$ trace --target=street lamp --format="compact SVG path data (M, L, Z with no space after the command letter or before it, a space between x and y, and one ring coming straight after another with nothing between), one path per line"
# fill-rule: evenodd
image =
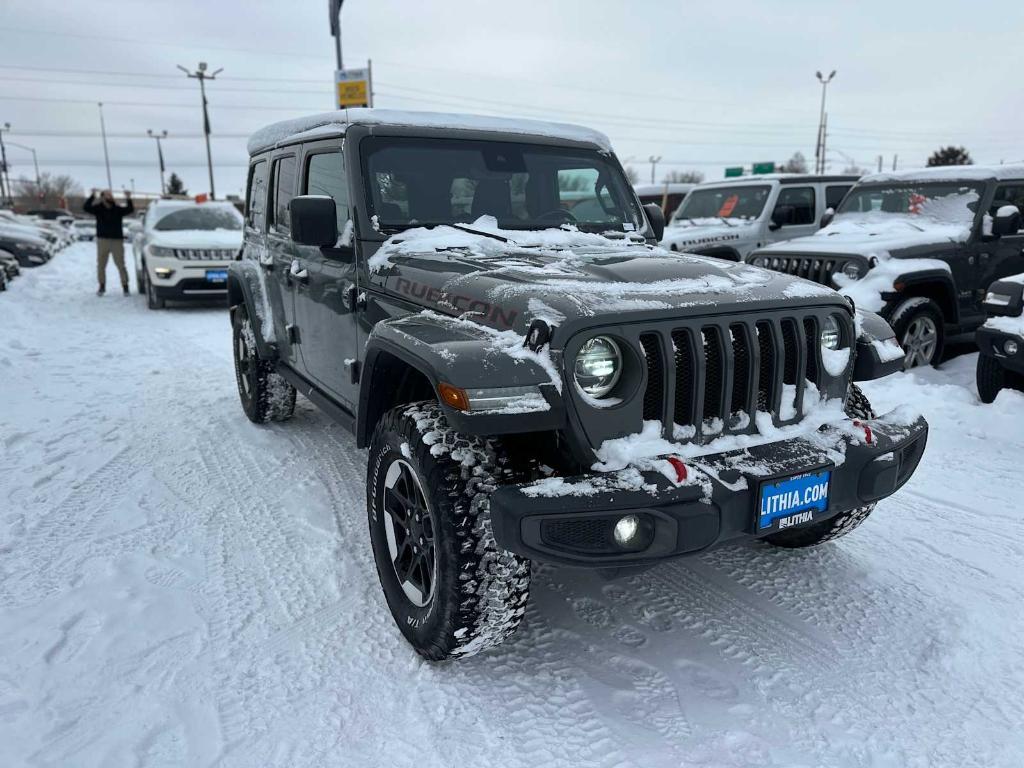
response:
M105 129L105 125L102 102L98 102L98 106L100 119L102 140L103 144L106 169L107 181L108 182L107 189L112 190L113 189L108 150L107 139Z
M341 10L344 0L328 0L329 4L329 14L331 35L335 38L336 60L337 68L339 71L343 69L341 40L340 17Z
M0 202L6 200L9 204L13 205L13 191L11 187L4 143L3 142L3 133L10 131L11 126L9 122L5 122L2 129L0 129Z
M825 104L827 87L836 74L836 70L832 70L826 79L819 70L815 73L822 86L822 92L819 123L818 134L818 138L815 155L816 161L816 173L824 173L825 161L826 129L826 123Z
M41 178L38 165L36 151L34 148L17 143L8 141L7 144L14 147L32 152L35 173L35 177L37 188L41 187Z
M166 129L158 134L151 129L147 129L147 135L155 140L158 152L158 156L161 185L161 195L166 194L164 178L165 172L165 167L164 158L162 153L161 140L167 137L168 133Z
M208 113L208 104L205 94L205 81L212 80L224 69L222 67L210 74L206 74L207 62L200 62L197 69L194 73L181 65L177 65L188 77L199 81L201 93L206 149L207 154L210 191L210 198L215 200L215 193L211 151L210 146L210 135L211 131Z

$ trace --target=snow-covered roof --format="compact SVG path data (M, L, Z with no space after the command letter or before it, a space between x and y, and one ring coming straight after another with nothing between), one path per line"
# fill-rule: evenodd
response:
M275 123L256 131L249 139L247 152L251 155L283 143L342 133L351 125L395 125L412 127L488 131L536 136L596 144L603 149L611 151L610 141L604 133L578 125L514 118L505 118L475 115L358 108L328 112Z
M651 195L655 195L667 193L671 194L688 192L697 185L694 183L664 183L660 184L638 184L634 185L634 190L638 196Z
M859 183L913 182L957 181L1024 179L1024 165L1014 165L978 166L945 166L914 169L903 171L878 173L863 177Z

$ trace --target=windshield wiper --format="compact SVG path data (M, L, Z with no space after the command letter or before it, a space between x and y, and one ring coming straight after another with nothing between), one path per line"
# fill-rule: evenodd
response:
M465 232L492 238L506 244L512 242L509 238L490 232L476 229L460 224L453 223L453 224L448 225L454 228Z

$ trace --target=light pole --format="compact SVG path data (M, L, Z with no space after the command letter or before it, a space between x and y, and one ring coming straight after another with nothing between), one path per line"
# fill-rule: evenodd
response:
M161 196L166 193L165 183L164 179L165 175L165 167L164 158L162 152L161 139L166 138L168 134L166 129L158 134L151 129L147 129L147 135L155 139L158 152L158 156L161 185Z
M10 184L9 172L6 157L6 150L3 141L3 132L10 132L10 122L5 122L2 129L0 129L0 201L5 200L13 206L13 191Z
M335 40L336 64L339 71L343 69L340 22L340 13L344 0L328 0L329 6L329 11L330 27L331 33Z
M112 182L108 150L107 139L105 129L105 124L103 112L103 105L101 101L98 104L100 120L102 140L103 144L106 170L107 180L108 184L107 189L112 190Z
M819 123L818 134L818 139L816 147L816 173L824 173L825 159L826 131L825 122L825 106L827 85L833 80L837 70L832 70L826 79L819 70L816 73L817 78L822 85L822 92Z
M652 186L655 182L655 178L656 168L657 163L661 161L662 156L653 156L653 155L649 157L649 161L651 165L651 182Z
M224 69L222 67L210 74L206 74L207 62L200 62L197 70L193 73L183 66L177 65L188 77L199 81L201 93L206 149L207 154L210 191L210 198L215 200L215 192L211 150L210 145L210 125L208 113L208 104L205 94L205 81L212 80Z

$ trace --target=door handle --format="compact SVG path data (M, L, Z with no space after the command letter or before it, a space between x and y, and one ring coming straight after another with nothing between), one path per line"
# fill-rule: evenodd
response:
M298 260L292 260L289 271L289 276L298 282L307 283L309 278L308 271Z

